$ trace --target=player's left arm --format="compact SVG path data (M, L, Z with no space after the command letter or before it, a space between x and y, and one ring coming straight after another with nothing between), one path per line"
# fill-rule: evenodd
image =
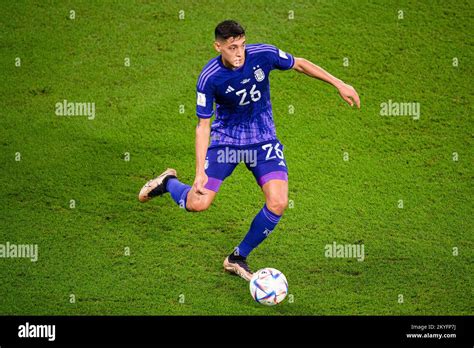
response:
M303 73L311 77L319 79L328 83L332 85L337 88L341 97L352 107L355 103L359 109L360 107L360 100L358 95L355 89L351 86L338 79L320 67L309 61L303 58L298 58L294 57L295 63L294 61L293 69L301 73Z

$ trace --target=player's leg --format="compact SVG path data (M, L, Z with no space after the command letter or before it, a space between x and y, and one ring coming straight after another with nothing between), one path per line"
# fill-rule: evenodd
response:
M257 151L257 163L253 165L246 163L248 168L252 171L265 196L265 204L252 221L249 231L239 245L235 248L234 252L225 259L224 266L226 270L237 274L246 280L250 280L252 273L247 264L246 259L250 253L268 237L273 231L280 220L282 215L288 204L288 179L286 162L283 156L283 147L279 141L276 140L267 144L260 145L253 150Z
M196 212L203 211L208 209L216 195L219 187L208 183L205 187L203 193L198 193L189 185L182 183L177 177L177 172L173 169L169 168L156 178L147 182L140 192L139 199L141 202L145 202L157 196L160 196L168 192L170 193L171 197L180 208L186 208L187 211ZM211 183L217 179L214 178L209 178Z
M208 181L205 186L203 193L198 193L189 185L185 184L178 180L176 170L169 168L158 177L146 183L141 190L139 194L139 200L144 203L154 197L162 195L169 192L172 198L179 207L192 212L197 212L205 210L209 208L217 193L221 184L226 177L231 174L237 164L235 163L223 163L217 160L217 154L220 148L210 148L207 153L206 160L206 173L208 176Z
M203 192L204 194L196 192L192 187L187 194L186 209L189 211L198 212L206 210L209 208L217 193L218 192L209 189L205 187Z
M254 218L252 222L249 230L244 238L239 245L235 248L233 253L224 260L224 266L225 270L237 274L248 281L250 280L253 274L248 265L246 260L250 253L268 237L273 231L280 220L283 213L287 206L288 198L288 182L284 180L270 180L261 187L265 195L265 199L266 203Z
M208 149L206 157L205 171L209 181L205 184L203 194L198 192L193 188L190 189L187 195L186 209L189 211L194 211L196 212L208 209L215 197L222 183L234 170L238 163L228 163L230 162L220 160L219 154L222 150L222 147L214 147Z
M265 196L265 204L254 219L247 234L237 248L240 255L246 258L255 248L259 245L272 233L279 222L284 212L288 205L288 184L286 172L281 171L279 172L271 172L280 179L272 179L266 182L262 186L262 190Z
M271 213L277 216L281 217L288 206L288 183L287 179L279 179L271 180L265 183L262 187L263 192L265 196L265 205Z

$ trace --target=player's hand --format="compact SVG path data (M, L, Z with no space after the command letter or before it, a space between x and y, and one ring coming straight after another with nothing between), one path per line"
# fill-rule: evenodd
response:
M356 104L359 109L360 107L360 100L358 95L355 89L351 86L347 84L343 83L341 83L341 84L337 86L340 96L352 107L355 103Z
M193 185L193 189L196 193L204 195L206 194L204 186L205 186L208 180L208 176L204 173L201 173L196 175Z

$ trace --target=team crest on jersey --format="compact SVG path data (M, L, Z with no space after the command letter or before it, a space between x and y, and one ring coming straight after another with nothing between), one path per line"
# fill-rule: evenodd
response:
M257 82L259 82L263 81L265 77L265 75L264 71L260 68L254 71L255 80L256 78Z

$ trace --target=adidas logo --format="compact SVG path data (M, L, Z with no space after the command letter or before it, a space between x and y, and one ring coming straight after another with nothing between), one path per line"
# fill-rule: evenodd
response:
M225 91L226 94L231 92L235 90L232 86L229 85L227 88L226 93Z
M242 79L241 84L245 84L250 81L250 78L248 78L243 80Z
M286 168L285 162L282 160L281 160L278 165L281 166L285 166Z

